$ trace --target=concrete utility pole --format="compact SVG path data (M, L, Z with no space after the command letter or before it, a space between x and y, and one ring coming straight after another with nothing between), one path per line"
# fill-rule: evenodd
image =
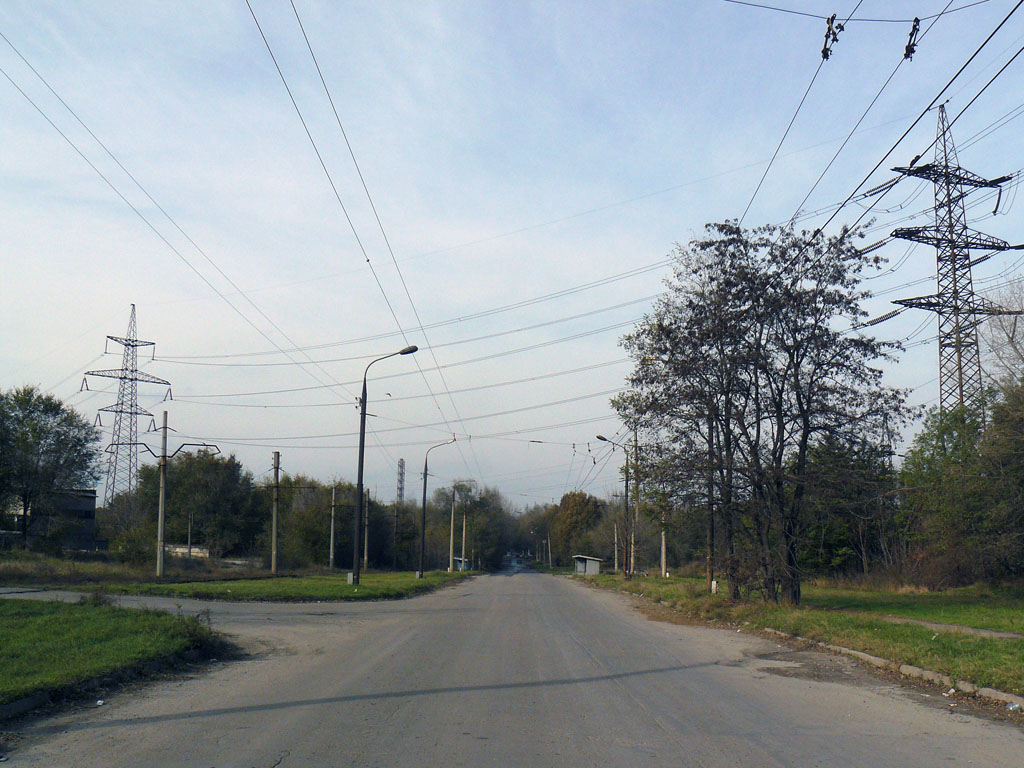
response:
M551 544L550 533L548 533L547 539L548 567L553 567L551 548Z
M273 469L274 475L272 511L272 531L271 554L271 571L272 575L276 575L277 571L277 539L278 523L279 501L279 483L280 451L273 451Z
M448 572L453 572L454 568L454 537L455 515L455 507L456 503L455 486L453 482L452 491L451 516L450 539Z
M617 523L613 523L613 530L614 564L613 569L616 573L618 570L618 530Z
M156 576L161 579L164 574L165 524L166 484L167 462L167 411L164 410L162 420L161 454L159 460L159 489L158 512L157 551L156 566Z
M668 576L667 568L666 549L666 532L665 528L666 524L666 514L663 507L661 515L661 537L660 566L662 578Z
M631 574L637 573L636 554L636 531L638 524L638 516L640 503L639 480L639 455L637 429L634 427L634 502L633 517L630 534L630 570Z
M336 486L332 486L332 490L330 522L329 564L329 568L333 570L335 562L335 522L336 500Z
M364 505L365 513L363 523L364 528L363 545L363 569L364 571L368 569L368 543L369 521L369 490L365 488L364 495L365 496Z
M462 529L462 539L461 554L462 564L460 570L465 571L466 569L466 540L467 518L466 504L463 504Z

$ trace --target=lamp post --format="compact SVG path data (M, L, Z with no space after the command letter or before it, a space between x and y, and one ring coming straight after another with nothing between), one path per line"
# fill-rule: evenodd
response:
M625 514L624 516L625 528L631 528L629 513L629 458L628 447L610 439L602 435L598 434L596 439L606 442L623 449L625 456L624 468L625 490L624 496ZM624 552L623 563L623 575L629 579L632 573L633 565L630 561L630 554L628 548L628 538L624 529L623 543Z
M424 574L425 532L426 516L426 509L428 466L428 459L430 451L436 448L456 442L454 434L450 440L431 446L426 452L424 460L422 501L420 526L419 567L416 578L423 578Z
M360 402L360 424L356 497L356 513L354 521L353 550L353 566L350 582L358 586L360 575L360 541L365 501L363 493L363 479L366 417L367 397L367 377L369 369L376 362L398 355L406 355L415 353L418 349L414 344L373 360L365 367Z

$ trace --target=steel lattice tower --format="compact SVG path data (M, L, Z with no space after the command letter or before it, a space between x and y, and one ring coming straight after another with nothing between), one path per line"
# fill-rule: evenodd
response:
M396 497L398 506L404 504L405 482L405 478L406 470L404 457L398 460L397 489Z
M973 188L997 188L1011 177L987 180L960 167L944 107L940 105L934 163L892 169L902 174L931 181L934 185L935 225L900 228L891 233L894 237L934 246L937 252L937 294L894 301L899 305L931 311L938 314L940 410L945 411L962 406L975 413L983 414L983 389L977 327L984 316L1021 313L1003 309L988 300L975 295L972 282L970 249L978 248L1000 251L1012 248L1006 242L971 229L967 226L964 198Z
M99 411L114 413L115 417L111 441L106 450L108 457L104 499L104 505L109 507L116 497L123 494L131 494L136 488L138 465L138 416L152 416L152 414L138 405L138 382L169 385L169 381L138 371L137 352L139 347L154 346L154 342L137 340L136 309L133 303L126 337L107 336L107 340L122 345L124 349L121 369L87 371L85 375L119 379L117 401L115 405L104 407Z

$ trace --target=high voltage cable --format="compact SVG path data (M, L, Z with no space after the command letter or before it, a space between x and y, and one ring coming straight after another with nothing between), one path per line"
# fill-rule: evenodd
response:
M756 8L821 20L826 20L830 17L817 14L744 0L722 0L728 3ZM854 22L867 23L888 23L911 24L915 19L871 18L859 18L857 19L848 19L846 23ZM976 0L954 9L927 16L917 18L918 22L936 18L944 13L950 14L989 2L989 0Z
M462 345L530 331L580 319L638 304L648 302L664 294L659 293L574 315L518 328L495 332L465 339L460 339L436 345L430 348L444 348ZM249 368L290 366L289 362L236 362L230 363L206 362L165 357L160 356L155 360L175 364L214 367L244 367ZM324 359L315 361L320 364L371 359L375 354Z
M10 76L1 66L0 72L44 119L107 185L166 246L173 253L236 313L249 325L269 342L280 350L280 345L257 325L219 290L214 284L193 265L191 261L166 238L155 226L113 183L48 116ZM314 375L313 378L319 382L324 389L342 385L336 384L325 384ZM304 368L306 364L296 361L296 365Z
M461 422L461 415L453 397L428 337L425 328L392 247L359 165L316 56L302 22L294 0L289 1L327 97L364 191L373 213L388 251L420 330L426 343L454 413L457 421ZM478 474L482 474L482 468L471 444L470 449L477 467ZM437 404L443 419L446 416ZM420 368L418 361L413 362ZM462 449L458 447L460 454Z
M513 380L497 382L458 389L452 391L457 394L487 390L579 373L629 362L629 357L590 365L567 370L547 373ZM184 398L175 398L175 402L181 402L212 406L249 408L264 409L337 407L336 403L268 404L236 403L225 403L212 401ZM392 402L425 398L430 396L429 393L395 397L389 397L387 402Z
M741 226L777 157L814 84L819 73L828 57L827 54L828 35L826 32L826 48L822 53L821 59L803 95L759 181L753 193L736 225ZM860 6L863 0L859 0L853 11L844 23L848 23L850 19ZM830 18L829 23L829 29L832 29Z
M177 222L136 177L92 130L11 41L0 31L0 36L15 53L107 155L167 220L241 297L294 347L296 343L243 291L235 283ZM243 319L282 353L289 354L284 349L258 327L184 257L112 183L50 119L41 109L13 80L6 72L0 69L7 78L44 118L111 188L183 262ZM307 364L294 360L295 365L303 366ZM345 391L348 397L354 397L353 393ZM331 376L324 371L326 378L333 380ZM323 381L313 376L319 383Z
M900 57L899 61L883 84L878 90L848 134L797 207L791 220L793 220L818 186L855 133L858 128L876 103L904 63L909 59L905 55ZM952 3L954 0L949 0L943 11L935 15L933 21L918 37L918 43L924 39Z
M271 46L256 16L249 0L245 0L246 4L278 74L322 168L328 180L335 197L342 210L349 227L393 318L407 345L409 342L401 323L372 263L323 158L281 69ZM421 375L427 390L433 394L433 390L419 362L414 357L413 361ZM435 395L434 403L443 420L447 422L447 418ZM457 445L458 452L462 455L462 447ZM468 465L463 454L463 460L468 470Z
M518 348L445 364L444 368L450 368L473 364L550 346L587 337L633 325L642 318L633 319L609 325L604 327ZM186 394L187 397L202 398L235 397L272 394L279 394L318 389L318 387L312 386L247 392L204 394ZM414 375L414 372L407 371L378 375L375 380L380 381ZM349 383L356 384L360 383L361 379ZM427 368L424 372L430 372L435 369Z
M550 441L541 441L518 436L529 435L549 430L596 423L619 418L616 414L606 414L599 416L570 421L492 433L478 434L459 434L459 438L467 441L484 439L528 443L541 443L567 446L571 443L561 443ZM357 445L336 445L290 445L288 450L348 450L357 448ZM432 438L428 440L406 441L380 444L386 448L397 448L430 445L437 441ZM219 444L259 448L271 447L273 443L248 442L244 440L218 439ZM178 434L183 438L202 440L213 440L208 436Z
M604 278L521 301L428 324L424 327L433 328L455 325L517 309L570 295L659 269L672 263L672 258L666 258L648 265ZM300 349L307 351L311 351L372 341L401 335L396 331L305 346ZM174 360L219 359L262 356L278 353L268 350L259 352L195 355L177 355L163 356L161 360Z

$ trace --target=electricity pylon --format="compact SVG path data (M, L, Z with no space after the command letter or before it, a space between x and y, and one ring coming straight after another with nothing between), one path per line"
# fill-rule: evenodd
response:
M138 416L152 416L152 414L138 405L138 382L169 385L168 381L137 370L137 352L139 347L154 346L155 342L137 340L136 307L132 303L128 330L125 337L107 336L108 343L112 341L123 346L122 367L118 369L87 371L85 375L119 379L117 404L99 409L101 413L108 412L115 414L111 441L105 450L108 455L104 500L104 505L109 507L116 497L123 494L130 494L135 490L137 481L139 444L137 422Z
M898 300L894 304L936 312L938 318L940 411L948 411L960 406L983 417L983 390L977 328L984 316L1018 314L1022 312L1002 308L990 301L975 295L972 282L970 250L979 248L1001 251L1019 247L967 227L964 199L973 188L996 188L1013 177L1007 176L988 180L960 167L944 107L940 105L934 163L892 169L902 174L931 181L934 185L935 225L900 228L892 232L893 237L931 245L936 248L938 293L931 295Z
M404 458L400 458L398 461L396 497L397 503L400 507L404 502L406 468Z

